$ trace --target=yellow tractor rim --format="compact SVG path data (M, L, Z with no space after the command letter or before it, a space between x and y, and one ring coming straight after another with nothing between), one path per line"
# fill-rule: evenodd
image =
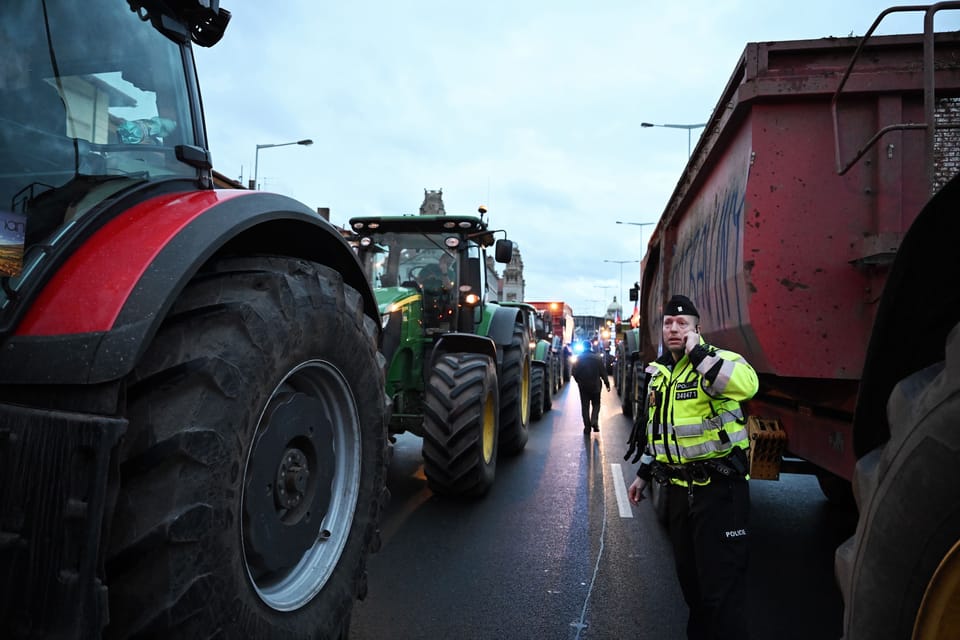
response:
M494 410L494 402L492 391L488 393L484 403L483 416L482 439L483 455L485 463L489 464L493 458L495 437L496 433L496 414Z
M530 370L531 366L528 358L524 363L521 385L521 400L522 414L521 418L523 426L529 424L530 410L529 402L530 398Z
M913 634L913 640L931 640L951 638L960 638L960 540L948 552L941 562L928 585L916 619Z

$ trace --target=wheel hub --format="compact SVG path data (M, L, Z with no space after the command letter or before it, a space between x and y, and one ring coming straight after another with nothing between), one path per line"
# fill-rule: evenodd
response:
M285 451L278 467L274 487L274 496L276 507L283 509L292 509L300 505L305 497L310 477L309 461L305 452L296 448L290 448Z
M336 460L333 449L333 428L326 416L324 404L316 398L300 393L288 393L275 397L267 409L250 457L244 491L244 519L245 551L255 578L286 570L295 566L306 551L323 538L322 525L331 500L331 484L336 471Z

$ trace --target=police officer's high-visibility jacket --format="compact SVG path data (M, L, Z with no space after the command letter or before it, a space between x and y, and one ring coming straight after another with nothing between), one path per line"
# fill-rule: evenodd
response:
M651 457L660 463L673 466L727 456L736 448L747 449L749 445L746 423L740 403L751 398L758 391L758 380L755 370L738 354L707 345L701 336L700 344L674 364L671 353L648 365L646 371L650 376L648 387L647 460ZM687 484L683 480L671 479L674 484Z

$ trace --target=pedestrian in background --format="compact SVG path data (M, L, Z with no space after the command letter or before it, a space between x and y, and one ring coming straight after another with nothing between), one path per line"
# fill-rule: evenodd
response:
M707 344L700 334L699 313L686 296L674 295L664 309L662 331L665 354L646 368L648 413L645 434L640 428L631 439L631 452L638 445L643 450L637 475L628 492L631 503L638 504L651 480L663 484L667 494L667 518L677 574L685 600L690 610L686 632L689 640L743 640L747 639L745 579L749 540L748 435L741 402L750 399L758 390L757 372L739 355Z
M572 374L578 385L581 404L581 411L584 425L583 432L588 435L591 429L596 432L600 432L598 423L601 401L601 390L604 385L609 393L610 385L605 364L602 355L593 349L590 341L583 341L583 351L573 365Z

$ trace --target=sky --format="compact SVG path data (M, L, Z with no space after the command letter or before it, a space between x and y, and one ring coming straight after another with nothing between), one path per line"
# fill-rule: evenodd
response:
M447 214L473 214L485 204L492 229L503 229L518 246L523 258L526 300L566 300L578 315L602 315L613 297L626 299L653 227L638 224L657 221L687 163L689 142L695 147L701 128L640 127L640 123L695 125L706 123L748 42L862 35L882 10L900 3L874 0L807 0L803 2L728 0L657 2L649 0L488 0L484 3L285 0L273 3L250 0L220 0L233 16L223 40L212 49L194 48L215 170L245 183L253 177L255 160L261 189L291 196L313 208L330 207L332 223L343 228L351 216L417 213L425 190L442 189ZM878 34L922 32L922 13L885 19ZM960 29L960 12L939 13L937 30ZM282 144L304 139L314 140L311 146L290 145L256 150L258 144Z

